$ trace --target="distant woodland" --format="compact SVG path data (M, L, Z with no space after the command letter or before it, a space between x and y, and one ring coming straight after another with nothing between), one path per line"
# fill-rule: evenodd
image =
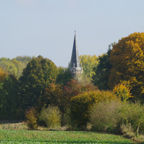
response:
M13 75L18 79L22 74L23 70L27 65L30 60L34 58L35 57L25 56L17 56L17 57L12 59L3 57L1 58L0 59L0 67L6 72Z

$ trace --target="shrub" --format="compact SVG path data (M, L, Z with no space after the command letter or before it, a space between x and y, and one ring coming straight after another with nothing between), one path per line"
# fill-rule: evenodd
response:
M125 101L131 97L132 97L130 92L129 88L128 88L123 84L120 83L114 87L113 92L123 101Z
M117 100L113 101L109 101L111 102L105 101L107 102L101 102L97 104L96 104L91 108L90 115L90 124L92 124L92 130L97 131L103 131L101 132L107 131L111 132L114 131L115 128L118 121L118 116L116 112L116 110L119 106L121 104L120 101L116 101Z
M119 113L119 123L118 128L122 123L126 124L130 123L134 130L134 133L135 131L137 135L140 132L144 132L144 115L143 110L144 112L144 106L143 106L139 103L131 103L131 104L127 102L126 103L122 103L122 105L118 108L117 112Z
M61 121L61 117L59 108L55 106L50 106L46 108L44 107L42 108L39 118L39 120L41 120L45 122L48 128L54 128L58 126L60 126Z
M72 122L71 123L70 113L70 109L68 107L66 111L62 116L61 119L61 124L62 126L66 126L69 127L70 126Z
M38 116L36 111L33 106L32 108L30 108L27 110L26 111L25 116L27 120L26 122L29 129L37 129L37 124Z
M112 101L110 102L102 102L94 105L91 109L90 118L90 122L92 125L92 130L97 131L104 131L113 132L117 132L128 135L130 134L131 135L134 131L136 134L144 132L144 115L143 110L144 112L144 106L143 106L138 103L132 103L116 101Z
M124 137L131 138L135 136L135 134L133 128L132 128L130 123L126 124L124 124L122 123L120 127L121 133L122 133Z
M92 106L96 103L103 101L107 101L114 100L118 99L116 95L109 91L88 91L90 92L85 92L76 96L71 98L71 118L73 122L73 124L75 124L79 127L83 126L87 126L86 125L89 120L90 114L90 110Z

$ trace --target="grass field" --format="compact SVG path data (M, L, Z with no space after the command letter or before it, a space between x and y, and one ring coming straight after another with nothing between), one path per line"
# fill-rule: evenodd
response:
M94 132L80 131L39 131L21 130L2 130L1 128L0 133L0 143L5 144L33 144L47 144L45 143L51 144L56 143L60 144L63 143L67 144L71 144L75 143L75 144L79 143L83 144L81 143L88 144L86 143L93 144L127 144L134 143L134 141L125 138L121 136L109 134L103 134Z

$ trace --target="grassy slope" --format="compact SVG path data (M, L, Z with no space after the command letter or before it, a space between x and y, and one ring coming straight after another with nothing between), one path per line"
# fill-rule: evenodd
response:
M121 144L121 143L125 144L134 143L133 141L122 137L123 136L119 136L110 134L102 134L94 132L70 131L32 131L24 130L26 131L6 130L0 130L0 143L36 143L72 143L89 143L108 144Z

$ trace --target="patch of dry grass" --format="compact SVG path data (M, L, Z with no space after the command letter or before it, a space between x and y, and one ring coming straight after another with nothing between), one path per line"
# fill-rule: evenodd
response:
M144 135L138 135L137 137L133 137L132 139L137 142L141 143L144 142Z
M1 123L0 125L0 129L14 130L27 130L27 127L25 122L21 122L17 123Z
M0 129L11 130L28 130L28 128L26 122L21 122L17 123L1 123L0 125ZM44 131L64 131L68 128L66 126L54 128L53 129L51 128L47 128L42 126L38 126L37 130Z

